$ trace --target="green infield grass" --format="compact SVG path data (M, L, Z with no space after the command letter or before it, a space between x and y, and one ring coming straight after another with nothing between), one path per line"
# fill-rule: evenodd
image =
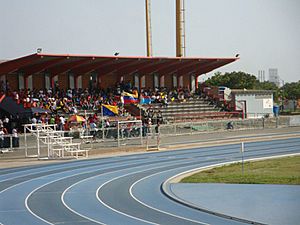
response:
M186 183L224 183L247 184L287 184L300 185L300 156L294 156L292 157L288 157L272 159L262 161L250 162L244 162L244 172L242 172L242 163L237 163L229 165L211 169L200 172L185 178L179 182Z

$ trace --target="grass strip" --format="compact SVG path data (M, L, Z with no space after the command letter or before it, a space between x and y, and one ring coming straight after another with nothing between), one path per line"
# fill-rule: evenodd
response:
M300 185L300 156L295 156L291 157L287 157L253 162L244 162L244 173L242 173L242 163L237 163L203 171L182 179L180 183L222 183L245 184L281 184Z

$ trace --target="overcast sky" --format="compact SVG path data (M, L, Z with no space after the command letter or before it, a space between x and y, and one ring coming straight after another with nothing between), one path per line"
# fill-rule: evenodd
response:
M0 59L13 59L36 52L37 48L41 47L44 53L61 53L111 55L119 51L121 56L146 56L145 31L145 0L0 0ZM268 68L277 68L281 78L287 82L298 81L300 76L300 0L185 0L186 12L186 57L232 57L239 52L241 59L218 70L222 72L242 71L257 75L259 70L265 70L268 79ZM153 56L175 57L175 0L151 0L153 48Z

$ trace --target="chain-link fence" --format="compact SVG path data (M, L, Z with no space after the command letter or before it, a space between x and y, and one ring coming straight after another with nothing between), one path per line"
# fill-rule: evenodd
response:
M119 123L117 126L91 130L89 129L79 129L62 132L64 137L72 137L73 143L81 143L81 149L96 149L100 151L105 148L128 147L134 148L147 146L147 135L149 140L149 133L153 136L158 132L161 139L168 136L183 135L189 135L214 132L220 132L228 129L239 130L264 129L288 127L293 126L300 126L300 116L279 116L281 117L245 119L239 119L230 121L226 120L205 121L195 122L186 122L182 123L166 124L147 126L141 123L141 121L131 121L127 123ZM47 154L47 144L43 143L43 141L38 141L38 137L33 133L26 133L26 135L20 134L18 137L10 135L4 135L0 140L3 144L0 143L0 152L20 151L24 151L26 145L28 155L36 155L38 146L40 149L40 156L43 156Z

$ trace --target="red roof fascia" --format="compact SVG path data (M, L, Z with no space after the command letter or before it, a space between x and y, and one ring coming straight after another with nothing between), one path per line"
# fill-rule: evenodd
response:
M0 75L11 73L17 70L21 67L25 66L31 63L40 57L35 54L31 54L33 55L30 55L13 60L7 61L0 64Z
M96 58L98 59L94 58L92 62L85 64L81 64L76 67L73 68L72 71L75 74L79 75L91 72L107 65L111 65L116 59L106 58Z
M200 61L202 60L197 60L199 61L194 61L181 67L179 68L181 69L177 69L177 75L180 75L189 73L193 72L196 68L201 67L201 64L204 64Z
M206 60L205 61L203 60L197 60L199 61L193 64L187 65L189 66L181 67L178 71L177 69L177 74L179 75L183 75L183 74L195 72L198 69L196 68L201 68L208 63L208 65L209 65L215 62L215 60L208 60L210 61Z
M136 63L127 67L122 68L117 70L116 73L121 74L131 74L135 72L137 72L139 67L142 67L146 65L150 65L148 64L152 62L148 60L144 61L146 60L137 60Z
M192 65L194 65L196 62L194 60L190 61L192 60L186 61L188 60L182 61L184 60L178 60L177 63L171 64L170 62L170 66L165 68L166 69L162 69L158 71L158 73L165 74L173 73L177 72L177 71L179 67L181 68L186 67Z
M210 72L215 69L230 63L236 61L234 60L229 60L231 59L224 61L226 60L218 60L217 58L217 60L210 64L196 70L198 73L202 74Z
M162 73L170 73L178 71L181 74L195 71L199 73L205 73L219 67L238 60L240 58L198 58L192 57L188 58L176 57L131 57L109 56L83 55L61 54L51 54L39 53L4 62L0 64L0 75L4 74L11 73L17 70L23 70L28 75L43 71L44 70L49 70L52 76L72 70L76 74L84 74L94 70L106 70L107 72L111 71L115 71L118 73L129 74L134 72L149 73L157 72ZM217 59L218 63L209 64L210 61L216 62ZM43 59L48 60L44 63Z
M131 65L135 63L135 61L130 60L126 61L128 60L117 60L113 62L114 63L108 66L102 67L102 70L98 69L98 72L103 75L105 75L113 72L118 70L120 68L126 67L127 65Z
M169 60L163 59L165 60L160 60L158 61L154 64L148 65L150 64L140 67L138 71L138 72L142 74L154 73L157 70L165 66L170 64L171 61Z
M151 72L154 73L159 73L164 74L170 70L174 70L170 68L174 68L172 67L177 66L182 62L178 60L175 61L170 61L165 64L166 65L162 65L158 68L157 68L153 71Z
M25 76L29 76L33 74L41 72L51 67L56 65L64 60L64 58L54 58L54 59L46 61L32 65L20 69L24 74Z
M71 70L73 68L78 67L78 66L83 64L89 61L91 59L86 59L81 59L74 61L70 61L69 63L67 59L63 61L64 63L48 69L49 70L52 77L53 77L59 74L64 73Z
M150 60L162 60L166 59L175 60L185 61L194 60L220 60L232 60L232 62L241 58L234 58L236 57L231 58L227 58L221 57L222 58L211 57L213 58L205 57L162 57L164 56L158 57L136 56L103 56L95 55L75 54L60 54L42 53L34 54L34 55L41 56L43 56L48 57L46 56L53 57L63 57L68 58L66 57L73 58L87 58L102 59L100 58L107 59L128 59L145 60L143 59Z

